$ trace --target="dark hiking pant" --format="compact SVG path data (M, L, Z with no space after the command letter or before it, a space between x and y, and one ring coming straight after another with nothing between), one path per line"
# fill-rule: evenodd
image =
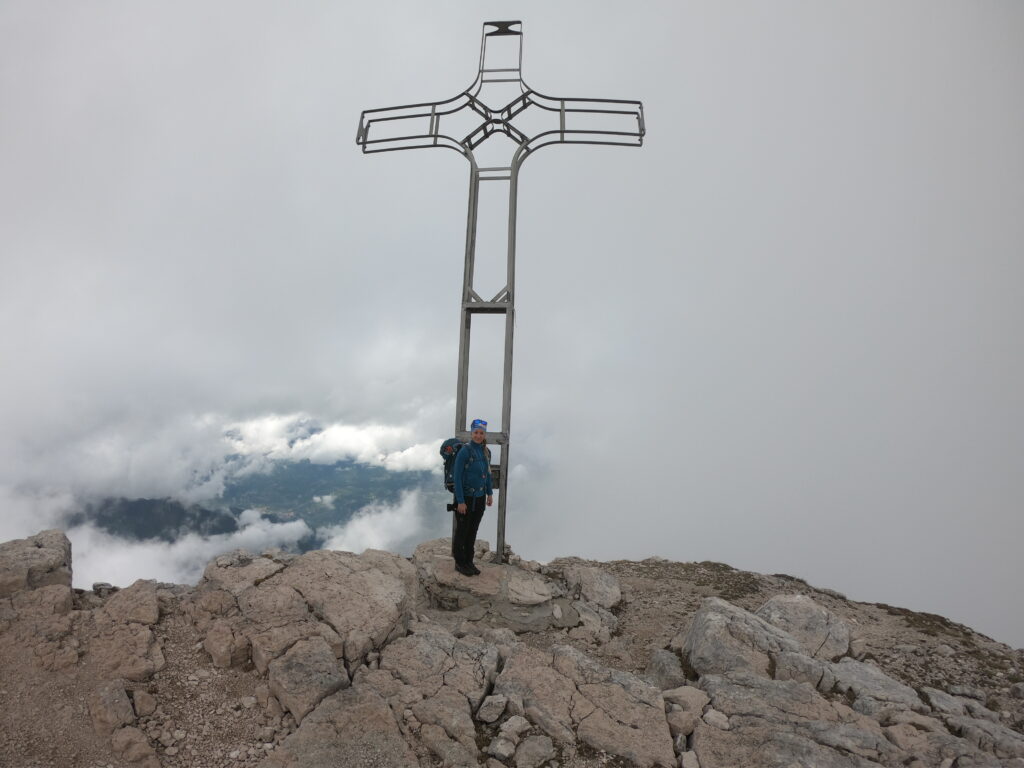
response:
M452 548L452 556L457 564L466 565L472 565L474 554L474 546L479 526L485 510L486 496L466 498L467 510L465 514L454 513L456 522Z

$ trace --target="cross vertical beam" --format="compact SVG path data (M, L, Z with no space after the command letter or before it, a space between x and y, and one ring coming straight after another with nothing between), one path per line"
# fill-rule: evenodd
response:
M461 298L455 434L463 440L468 438L469 369L473 315L480 314L504 314L502 397L500 429L487 434L487 442L501 446L499 464L491 466L498 494L498 510L496 555L499 561L508 560L505 546L513 358L517 195L519 170L524 160L539 148L555 144L595 144L641 147L646 130L642 105L639 101L548 97L528 87L522 79L522 26L520 21L484 22L477 77L468 89L447 100L363 111L355 140L365 153L436 147L452 148L469 159L470 172L463 286ZM476 290L475 281L480 193L481 184L508 183L508 218L505 285L488 300ZM477 156L484 151L479 148L494 135L511 139L515 149L501 165L480 167ZM511 101L507 90L510 85L514 89Z

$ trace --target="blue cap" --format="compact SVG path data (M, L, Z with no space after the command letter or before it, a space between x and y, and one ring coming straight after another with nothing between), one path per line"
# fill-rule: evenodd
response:
M471 424L471 430L482 429L486 431L488 426L486 421L481 419L474 419Z

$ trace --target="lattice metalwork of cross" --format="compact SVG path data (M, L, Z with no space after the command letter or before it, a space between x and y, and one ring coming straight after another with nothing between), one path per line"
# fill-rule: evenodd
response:
M451 98L441 101L362 111L356 141L365 153L439 147L454 149L470 162L469 198L463 284L460 313L458 371L454 433L464 440L468 438L467 415L472 317L477 314L504 314L504 345L501 418L498 428L487 432L488 443L500 446L499 463L492 465L498 504L496 559L507 559L505 540L510 434L515 286L516 226L518 174L523 162L541 147L556 144L592 144L641 147L645 133L644 111L640 101L545 96L531 88L522 80L522 25L520 21L492 21L483 23L478 74L470 87ZM507 186L507 230L504 286L488 299L486 289L475 285L479 202L482 183ZM485 147L498 143L507 152L498 163L481 165ZM503 136L505 141L488 141Z

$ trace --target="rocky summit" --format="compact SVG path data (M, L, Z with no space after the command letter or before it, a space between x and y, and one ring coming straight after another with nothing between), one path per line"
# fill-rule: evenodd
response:
M162 766L206 768L509 767L818 768L1024 766L1024 655L940 616L852 600L789 576L746 573L718 563L680 563L657 559L595 563L568 557L543 565L511 555L507 564L490 563L485 543L478 545L479 577L456 573L446 538L422 543L410 559L381 551L229 552L213 560L195 587L140 580L121 590L108 584L72 590L71 545L59 530L0 544L0 764L6 768L156 768Z

